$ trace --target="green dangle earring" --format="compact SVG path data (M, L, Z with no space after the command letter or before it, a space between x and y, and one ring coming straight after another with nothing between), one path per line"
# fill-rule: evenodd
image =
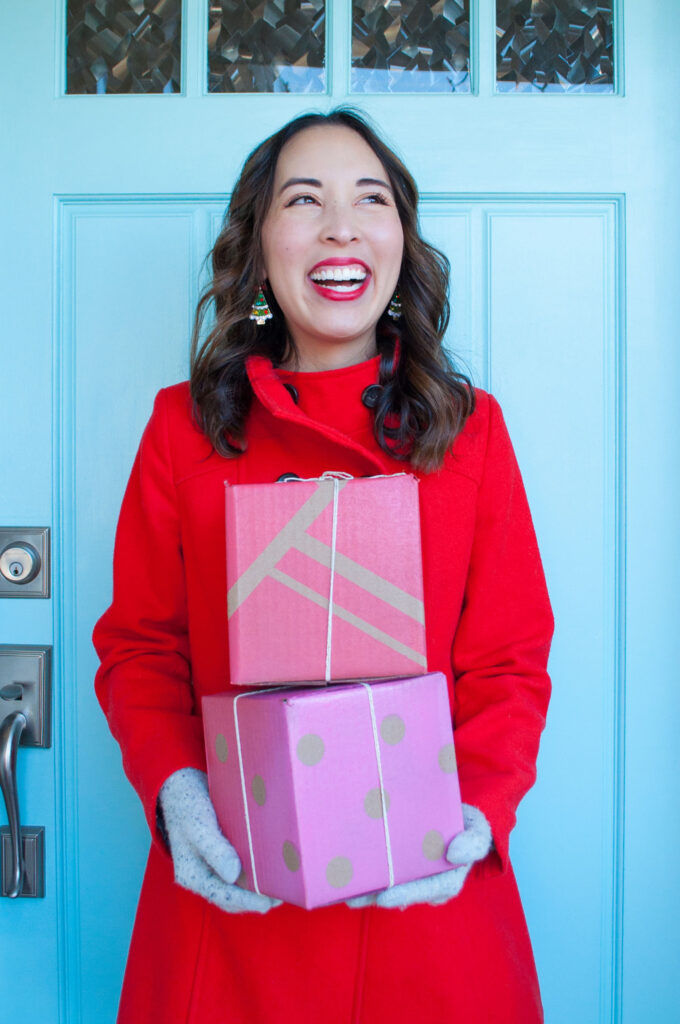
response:
M273 315L265 297L262 286L260 286L255 300L252 307L249 319L254 320L257 326L264 325L268 319L272 319Z
M397 320L402 316L402 311L401 296L397 287L393 296L389 304L387 311L388 314L392 319Z

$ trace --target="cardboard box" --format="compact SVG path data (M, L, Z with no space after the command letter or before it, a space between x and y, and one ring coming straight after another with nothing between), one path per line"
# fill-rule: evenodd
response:
M396 884L452 869L444 854L452 837L464 829L446 679L440 672L413 678L315 688L263 690L239 694L232 692L204 697L203 710L210 793L222 830L238 851L243 870L238 885L309 909L387 887Z
M316 682L383 677L410 676L427 670L418 489L416 477L404 473L382 477L294 481L226 486L226 515L228 614L231 682L237 685L267 685L278 682Z

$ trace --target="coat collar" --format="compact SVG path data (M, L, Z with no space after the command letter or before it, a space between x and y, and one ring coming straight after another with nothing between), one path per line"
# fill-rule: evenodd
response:
M274 416L320 434L329 440L359 452L371 462L373 471L385 472L385 460L372 435L372 414L362 402L362 395L366 387L377 382L380 356L355 365L337 370L307 373L275 369L269 358L255 354L246 359L246 370L256 398ZM297 404L286 384L293 386L299 395Z

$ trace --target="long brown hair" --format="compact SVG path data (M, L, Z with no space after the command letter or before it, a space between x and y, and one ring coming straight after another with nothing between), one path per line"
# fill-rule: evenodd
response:
M392 186L405 240L399 285L403 312L396 325L383 313L375 332L380 357L379 381L382 387L374 412L374 432L379 445L391 456L409 460L415 467L428 471L440 468L445 455L474 407L474 393L469 379L454 368L441 344L449 319L448 287L449 263L445 255L420 238L417 213L418 193L415 182L401 161L356 110L342 106L326 114L312 113L296 117L256 147L248 156L232 194L222 229L212 249L213 280L198 302L191 346L191 390L199 424L218 452L227 457L240 455L247 446L245 423L253 395L244 364L249 355L265 355L277 366L290 356L292 345L283 316L270 289L266 297L275 316L261 327L248 318L260 284L262 262L261 239L262 226L271 202L276 164L283 146L297 133L316 126L344 126L360 134L382 163ZM199 339L205 313L212 302L215 321L203 344Z

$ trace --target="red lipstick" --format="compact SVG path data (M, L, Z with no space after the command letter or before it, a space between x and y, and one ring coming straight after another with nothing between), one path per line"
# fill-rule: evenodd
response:
M312 267L308 275L308 280L317 293L323 297L335 301L349 301L359 298L366 290L370 282L371 272L367 264L360 259L347 257L332 257L320 261ZM366 276L361 285L351 290L345 290L341 287L331 287L324 282L315 282L310 275L315 271L324 267L344 267L347 266L361 266L366 272Z

